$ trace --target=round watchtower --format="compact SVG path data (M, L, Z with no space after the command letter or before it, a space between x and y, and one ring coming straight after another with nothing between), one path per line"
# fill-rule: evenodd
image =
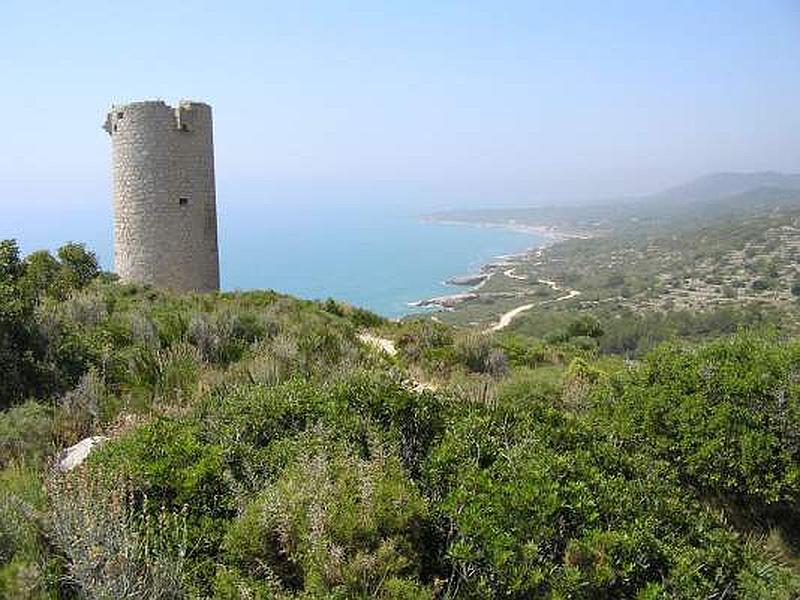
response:
M161 101L146 101L113 106L103 126L112 138L115 253L115 269L121 280L142 283L179 292L192 291L207 292L219 289L219 269L211 106L203 103L182 101L174 108Z

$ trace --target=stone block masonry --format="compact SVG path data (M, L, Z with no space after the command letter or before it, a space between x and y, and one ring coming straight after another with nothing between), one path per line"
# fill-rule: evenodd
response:
M219 269L211 107L205 103L182 101L174 108L162 101L145 101L113 106L103 126L112 139L115 269L122 281L142 283L179 292L206 292L219 290Z

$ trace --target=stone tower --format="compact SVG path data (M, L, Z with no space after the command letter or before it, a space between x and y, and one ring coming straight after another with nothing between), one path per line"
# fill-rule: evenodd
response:
M115 253L115 269L122 281L139 282L179 292L193 291L204 292L219 290L219 269L211 107L203 103L182 101L174 108L161 101L145 101L113 106L103 126L112 138Z

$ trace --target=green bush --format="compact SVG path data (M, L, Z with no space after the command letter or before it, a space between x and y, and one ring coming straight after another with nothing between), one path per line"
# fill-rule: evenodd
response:
M107 395L103 381L93 369L82 376L77 386L58 399L54 417L57 439L64 445L71 445L94 432L111 412Z
M79 289L84 287L100 274L99 268L96 256L93 252L87 250L84 244L70 242L60 247L57 252L61 267L60 277L64 280L62 287L66 289Z
M324 311L337 316L343 317L352 322L354 326L361 328L378 327L386 323L386 319L370 311L339 302L329 297L325 302L321 303L321 307Z
M800 344L785 344L766 338L743 334L696 348L676 344L662 347L648 357L643 367L624 382L621 394L612 396L610 408L613 412L610 420L632 447L649 447L656 457L676 464L686 482L695 486L704 494L728 498L754 506L797 506L800 496L800 391L796 379L800 364Z
M502 351L496 348L491 337L485 334L477 333L470 333L456 339L454 347L454 356L456 361L464 366L470 371L477 373L485 373L497 376L505 374L508 368L506 356Z
M668 597L712 597L733 585L744 560L740 544L719 514L709 511L699 502L686 497L668 465L651 464L645 457L632 457L604 442L592 442L596 434L563 422L558 429L537 428L546 438L538 442L535 437L508 450L498 438L491 453L483 451L471 461L459 462L441 507L454 532L446 554L459 578L458 586L464 597L566 597L579 592L581 597L635 597L655 582L661 582Z
M40 473L15 461L0 472L0 598L52 598L61 588L62 567L60 557L53 555L43 534L42 517L43 509L46 503Z
M415 320L403 324L397 346L403 356L412 363L420 362L431 363L437 363L434 368L438 368L442 366L443 351L452 347L453 341L453 335L451 330L442 324L428 320Z
M53 448L54 423L51 409L30 399L25 403L0 412L0 467L17 458L24 458L35 461L52 452Z
M180 508L184 505L190 506L193 512L211 514L228 514L230 506L225 500L224 467L222 451L217 445L205 443L199 425L185 420L167 417L159 417L117 441L106 444L91 457L92 463L101 468L103 472L124 474L138 490L159 504Z
M275 483L271 485L248 506L243 516L229 530L225 544L227 554L234 563L253 577L278 577L288 589L300 588L316 597L359 597L382 598L395 597L398 590L419 592L419 537L427 512L425 500L406 474L399 460L382 447L370 447L367 459L361 458L323 438L311 438Z
M50 294L59 299L66 298L72 291L82 289L99 273L94 257L81 246L68 243L59 250L60 262L39 253L32 256L31 261L21 261L15 240L0 241L0 409L31 397L40 398L65 391L75 384L90 363L90 354L77 331L81 323L75 322L69 328L48 312L36 311L39 302L46 302ZM57 281L49 281L54 276Z
M228 364L240 359L243 353L250 344L259 340L264 334L264 329L253 314L242 312L224 311L211 315L204 313L195 313L190 321L187 333L187 340L198 348L203 358L208 362L222 364Z

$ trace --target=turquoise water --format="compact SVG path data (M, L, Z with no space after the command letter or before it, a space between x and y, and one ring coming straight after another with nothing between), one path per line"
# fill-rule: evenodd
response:
M428 211L424 208L387 208L361 201L359 207L340 202L335 207L312 201L264 203L255 192L249 197L242 194L236 202L221 203L219 215L222 285L225 290L270 288L309 299L336 298L394 318L413 311L406 303L426 298L465 291L462 287L442 285L447 278L474 272L497 255L518 252L544 242L539 236L494 228L422 223L417 216ZM0 221L0 238L11 237L19 239L23 252L44 248L54 249L67 240L86 242L98 255L104 268L113 268L111 203L98 203L69 205L50 210L46 219L36 217L41 213L34 205Z
M225 290L268 288L310 299L336 298L390 317L400 316L413 311L407 304L416 300L464 291L463 287L444 285L443 281L453 276L476 272L480 266L499 255L517 252L542 244L544 238L532 234L493 228L438 224L422 222L417 216L342 207L325 211L299 209L261 217L254 213L231 214L220 222L222 283Z

